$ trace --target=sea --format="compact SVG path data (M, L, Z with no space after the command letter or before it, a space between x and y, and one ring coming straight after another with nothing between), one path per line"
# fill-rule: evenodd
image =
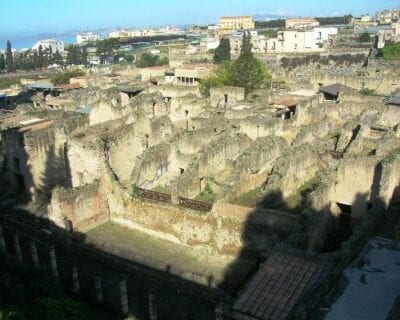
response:
M12 49L18 50L29 49L33 47L37 41L47 39L53 39L60 40L64 42L64 44L76 44L76 35L62 35L30 36L26 36L11 37L8 39L1 37L0 40L0 50L2 51L6 49L7 40L11 41Z

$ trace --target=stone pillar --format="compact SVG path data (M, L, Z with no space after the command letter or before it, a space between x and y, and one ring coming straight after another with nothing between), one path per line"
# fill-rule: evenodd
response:
M97 276L94 279L95 283L96 297L96 301L100 303L104 302L103 301L103 295L102 286L101 277Z
M16 230L14 234L14 243L16 259L20 262L22 261L22 256L20 244L19 235L18 231Z
M55 249L54 245L51 245L49 252L50 261L50 265L53 276L58 279L58 271L56 258Z
M129 310L128 296L127 291L127 284L125 279L121 279L120 282L120 293L121 305L121 309L123 314L128 314Z
M281 119L284 120L286 119L285 113L284 112L281 116Z
M32 260L34 267L39 268L39 262L36 243L33 239L30 243L31 252L32 258Z
M148 296L149 302L149 319L152 320L157 320L157 313L155 305L155 294L153 292L149 292Z
M80 284L79 279L78 270L76 265L74 265L72 269L72 291L76 293L80 291Z
M7 253L7 251L4 237L3 228L2 224L0 224L0 254L6 255Z

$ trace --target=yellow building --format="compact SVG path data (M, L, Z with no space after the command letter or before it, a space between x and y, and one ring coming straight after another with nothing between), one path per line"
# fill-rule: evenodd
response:
M219 21L219 23L220 29L225 30L237 30L246 29L246 30L255 28L255 25L252 17L250 16L237 16L235 17L221 17Z

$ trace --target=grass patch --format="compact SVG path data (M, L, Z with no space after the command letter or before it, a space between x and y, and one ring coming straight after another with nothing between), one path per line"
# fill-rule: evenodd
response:
M214 203L218 194L214 192L210 185L207 182L207 184L202 192L197 196L196 196L195 200L208 203Z
M19 86L20 82L21 81L14 79L0 79L0 89L5 89L18 84Z
M319 182L319 180L318 176L317 176L303 184L299 189L298 192L284 199L283 200L283 210L288 211L286 210L292 211L292 210L297 212L299 209L305 207L305 203L310 192L311 193L316 188Z
M162 185L158 185L151 190L153 191L163 193L167 193L167 194L171 193L171 190L169 186Z
M263 196L263 193L260 187L258 187L254 189L244 194L243 194L232 201L232 204L239 205L245 207L249 207L253 208L257 205L257 201Z

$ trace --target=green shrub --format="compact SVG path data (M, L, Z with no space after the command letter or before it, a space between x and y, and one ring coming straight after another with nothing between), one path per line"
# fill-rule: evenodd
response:
M70 83L70 79L74 77L78 77L86 75L85 74L85 72L81 70L77 69L73 69L75 70L71 70L60 72L59 72L51 78L51 82L55 85L59 85L68 84Z

